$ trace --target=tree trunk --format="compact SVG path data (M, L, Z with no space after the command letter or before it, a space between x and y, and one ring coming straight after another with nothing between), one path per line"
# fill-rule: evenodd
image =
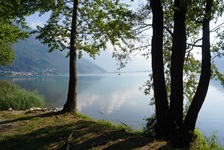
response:
M166 90L164 73L163 56L163 12L160 0L150 0L150 5L152 9L153 17L153 28L152 47L151 51L152 55L152 64L153 82L154 92L156 111L156 117L157 121L156 130L156 135L159 137L165 137L167 136L169 132L168 121L168 105L167 94Z
M77 104L77 80L78 82L77 76L76 59L76 50L77 32L77 14L78 4L78 0L74 0L73 5L72 23L71 29L70 42L70 59L69 64L70 62L69 73L69 86L68 91L67 100L63 108L62 112L68 112L76 114Z
M177 138L178 138L176 134L181 130L183 123L183 68L186 49L186 29L185 25L186 15L186 3L185 3L181 0L175 0L174 5L175 5L174 16L174 22L173 43L172 51L171 64L171 86L170 107L170 116L173 135Z
M198 115L199 112L202 106L206 96L209 84L210 78L211 57L210 52L210 30L209 26L211 15L211 9L213 1L211 0L207 0L206 5L206 11L205 9L206 14L203 22L203 26L202 49L202 60L201 75L199 80L199 84L196 92L188 111L186 118L185 117L184 127L183 129L185 138L184 141L185 142L185 146L188 146L190 143L191 142L195 126Z

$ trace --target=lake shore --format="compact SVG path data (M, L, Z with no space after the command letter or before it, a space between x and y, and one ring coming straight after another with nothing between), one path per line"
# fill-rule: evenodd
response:
M10 111L0 111L0 141L1 149L20 150L64 150L93 149L91 150L110 149L118 149L127 150L131 149L142 150L167 150L176 149L172 147L170 142L165 140L158 140L151 138L143 136L140 132L134 131L127 127L119 125L114 124L110 122L102 120L94 120L90 118L79 113L78 112L77 117L71 114L61 114L60 112L48 111L27 111L23 110L19 111L12 110ZM201 150L214 148L218 150L224 148L211 141L208 144L203 135L200 132L196 131L197 137L195 141L191 145L189 149L197 149Z
M156 149L170 147L169 143L165 141L158 141L145 137L138 133L135 133L128 131L124 128L119 128L112 124L104 121L97 121L81 117L75 117L70 114L60 114L53 112L39 112L29 113L25 114L25 111L0 111L0 143L2 149L14 149L18 150L35 149L98 149Z

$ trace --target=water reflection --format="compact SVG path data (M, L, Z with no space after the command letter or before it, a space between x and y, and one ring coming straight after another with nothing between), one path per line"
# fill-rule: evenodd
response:
M143 91L139 91L139 87L142 86L148 77L147 73L139 74L121 74L120 76L116 74L92 75L78 75L78 110L94 118L103 119L109 120L118 123L120 121L134 127L138 127L141 126L144 117L148 117L154 110L148 106L150 97L143 94ZM40 77L18 78L6 78L9 80L19 85L23 88L33 91L33 90L37 90L39 94L45 97L47 106L58 107L63 106L66 100L68 87L68 76L38 76Z
M119 76L115 74L87 75L79 75L78 88L78 110L85 114L97 119L105 119L117 123L122 122L134 128L141 128L143 123L143 118L148 117L154 112L153 108L148 105L151 98L150 96L144 96L143 91L139 91L139 87L141 87L147 79L148 77L147 73L142 73L140 74L122 74ZM212 81L204 104L199 114L197 126L204 134L211 135L212 131L216 131L220 141L224 146L224 117L223 113L224 101L224 94L223 89L216 81ZM66 100L68 87L68 76L39 76L41 77L17 78L3 78L13 82L28 90L36 90L45 97L47 105L54 107L54 106L59 107L63 106Z
M53 106L51 107L58 106L56 107L63 105L63 101L65 100L67 94L68 81L68 77L66 76L37 76L39 77L25 78L7 78L7 80L11 81L17 84L21 87L31 91L36 91L42 96L45 98L47 106Z
M199 114L197 125L198 128L206 135L210 135L215 131L217 136L219 137L219 140L222 145L224 145L224 108L223 110L224 104L224 95L223 88L221 88L220 84L212 84L214 83L213 81L210 85L208 93L206 97L206 99ZM216 85L218 86L213 86Z
M89 115L94 118L103 119L109 120L118 123L120 121L134 127L140 127L143 121L142 119L145 117L148 117L149 113L150 113L154 110L150 109L151 112L149 112L148 100L150 99L149 96L145 96L142 91L137 90L145 81L148 75L143 74L142 76L141 74L137 76L127 75L117 76L111 75L107 75L99 80L92 82L87 82L86 80L80 81L79 79L79 86L83 86L87 84L92 87L84 90L79 91L78 96L78 109L83 113ZM134 122L133 120L134 117Z
M121 79L123 77L113 77L109 76L111 77L104 77L106 78L99 81L96 81L91 83L91 87L81 91L79 91L78 98L78 107L80 111L81 111L87 108L92 107L92 105L96 105L100 112L108 114L108 115L112 113L116 110L120 110L121 108L125 103L127 101L131 99L135 99L137 97L142 98L146 100L146 97L142 93L138 91L138 87L141 86L141 83L134 81L136 82L130 82L129 80ZM85 83L79 81L79 85L85 85ZM127 105L126 108L130 104L125 104ZM119 81L122 80L122 82Z

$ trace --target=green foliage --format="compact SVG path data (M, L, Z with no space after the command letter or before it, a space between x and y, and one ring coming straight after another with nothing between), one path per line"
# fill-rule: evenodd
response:
M156 125L156 115L154 114L150 117L145 119L146 123L146 124L143 129L143 134L149 137L155 137L156 135L155 129Z
M21 29L17 26L10 20L4 20L0 19L0 47L1 45L0 52L0 66L3 65L5 66L11 64L14 59L14 54L12 48L13 43L17 41L18 39L22 39L28 36L29 34L26 32L21 31Z
M63 54L59 52L55 52L50 55L49 55L47 46L43 45L37 40L35 39L36 35L31 35L30 37L24 40L21 40L14 44L15 61L10 66L4 67L0 67L0 70L10 71L23 72L31 72L35 74L43 74L47 73L52 74L63 74L61 73L67 74L68 72L68 61Z
M208 150L223 150L224 148L224 147L220 145L217 141L217 137L214 132L213 132L211 136L207 137L203 135L200 131L196 130L195 131L196 139L195 139L193 143L192 141L191 148L192 149Z
M37 92L30 92L20 88L16 85L8 82L6 81L0 81L0 110L7 110L10 108L15 109L13 110L27 109L33 107L44 107L45 103L44 99L40 96L39 96Z
M30 37L24 40L20 40L16 43L14 44L14 48L15 60L12 64L12 65L4 67L0 65L0 70L5 71L27 72L31 72L34 74L68 74L68 59L65 58L64 54L58 51L54 51L49 55L47 46L42 44L36 38L35 40L36 35L31 35ZM93 73L106 72L105 70L84 58L77 60L77 67L78 73ZM4 55L6 57L0 57L1 60L1 58L5 59L9 57L8 52ZM13 55L13 51L9 51L12 53L12 57Z
M17 1L10 1L2 0L0 3L0 17L1 15L0 22L0 47L1 45L0 52L0 66L3 65L5 66L10 64L14 59L13 54L12 47L11 45L19 39L22 39L29 36L27 32L23 32L19 26L20 25L21 27L25 27L24 16L28 14L24 12L22 12L22 10L26 10L26 8L21 9L20 5L17 5Z
M93 1L85 0L81 0L79 5L78 12L77 37L77 43L76 47L79 52L79 57L81 57L83 51L87 52L90 56L94 57L95 54L99 54L100 50L106 50L108 42L112 44L115 48L124 48L123 45L127 45L131 44L126 41L127 39L131 39L135 38L134 33L131 29L133 28L132 17L132 12L128 9L128 5L122 3L118 0L116 2L112 0L107 0L105 1L101 0ZM51 8L51 14L50 18L44 26L45 27L38 27L38 31L40 34L38 37L43 43L48 45L51 51L57 49L62 51L63 50L69 48L70 44L69 38L70 38L71 23L73 2L66 2L59 0L55 6Z
M16 42L20 39L23 39L29 36L29 33L21 29L24 29L22 28L28 29L28 27L25 20L25 17L35 13L37 11L41 9L42 10L48 11L49 8L52 7L54 0L47 0L49 1L41 0L37 0L39 1L33 0L1 0L0 3L0 47L1 45L0 52L0 65L4 65L5 66L10 64L13 60L13 54L12 50L11 45Z
M185 111L186 112L189 105L192 100L197 88L198 84L199 77L201 72L201 61L195 58L196 57L192 54L202 46L201 44L202 38L200 33L202 29L202 21L204 17L205 13L205 0L193 1L195 2L188 3L186 21L187 42L187 46L184 63L183 70L184 77L183 81L184 93L184 98L187 103ZM163 53L164 71L167 91L168 101L170 98L170 88L171 82L170 73L172 49L173 30L174 26L173 21L174 3L170 0L163 0L162 2L164 13L164 32ZM215 35L216 39L212 41L211 50L212 59L219 58L223 58L224 54L224 32L223 23L217 24L217 20L223 12L223 1L218 0L214 0L214 4L212 8L212 20L216 23L214 28L211 29L212 34ZM149 6L149 0L143 7L139 9L139 14L137 15L146 16L142 20L138 25L140 30L147 30L144 32L148 32L152 24L148 24L150 17L146 17L151 15L151 9ZM212 65L211 69L212 79L218 80L224 86L224 76L216 66L215 61L212 61ZM150 73L148 80L143 87L145 87L145 94L150 94L153 90L153 82L152 73ZM146 53L143 55L147 58L150 57L151 53ZM143 39L147 40L143 35L137 35L143 37ZM154 98L152 98L152 104L154 104ZM150 43L146 43L147 46ZM137 32L141 34L141 32Z
M217 141L217 137L214 131L211 136L207 137L202 134L199 130L195 129L194 135L195 133L195 138L193 142L191 144L190 149L199 150L223 150L224 148L224 147L220 145ZM143 134L149 137L154 137L156 136L155 132L156 120L155 115L153 115L149 118L146 118L146 125L143 130Z
M9 65L14 59L14 54L12 48L10 44L9 44L4 43L0 44L1 49L0 50L0 67L1 65L5 66Z

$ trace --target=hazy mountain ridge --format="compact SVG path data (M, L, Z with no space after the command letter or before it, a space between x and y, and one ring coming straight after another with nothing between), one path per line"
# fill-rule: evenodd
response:
M0 72L6 71L11 72L29 72L33 74L68 74L69 66L69 59L64 56L61 52L56 50L50 53L48 52L48 48L47 46L40 43L40 41L36 40L34 35L33 35L28 38L24 40L21 40L14 45L15 60L12 64L11 66L5 67L0 67ZM78 73L96 73L107 72L107 71L99 66L88 60L84 58L80 58L82 59L77 59L77 67Z

